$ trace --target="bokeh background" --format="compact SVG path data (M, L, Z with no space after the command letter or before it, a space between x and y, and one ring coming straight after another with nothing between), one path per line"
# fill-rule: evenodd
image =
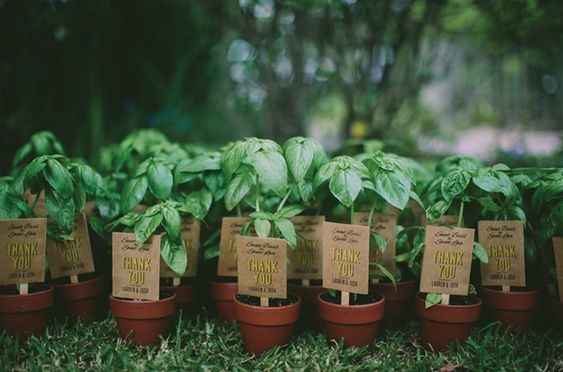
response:
M359 148L382 149L424 159L452 153L472 154L489 161L503 161L513 166L561 165L561 125L563 118L563 0L113 0L0 0L0 168L5 175L15 150L35 131L47 128L60 137L71 154L91 159L102 145L120 140L135 128L157 128L175 140L218 145L245 136L261 136L281 140L294 135L310 135L320 140L329 151L352 152Z

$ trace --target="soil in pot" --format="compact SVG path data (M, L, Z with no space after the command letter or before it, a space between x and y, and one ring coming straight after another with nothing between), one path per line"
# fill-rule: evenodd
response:
M120 338L128 340L138 345L149 345L159 343L160 336L164 336L168 332L176 311L175 303L176 299L175 295L162 291L159 301L139 301L117 298L110 296L111 311L117 322Z
M49 285L38 284L29 286L29 295L19 295L15 286L0 287L0 328L4 329L11 336L16 337L23 342L27 340L31 335L39 336L44 333L49 317L51 308L54 301L54 291L53 287Z
M381 295L385 298L385 315L383 321L386 326L397 327L414 318L414 301L418 287L416 280L408 280L410 281L399 282L395 284L388 282L375 283L370 285L370 290L374 293Z
M58 279L53 281L55 292L55 306L57 317L62 318L67 318L71 320L75 320L79 319L84 322L90 322L100 320L105 316L107 309L107 304L105 292L105 284L103 277L92 274L80 275L78 283L70 283L68 277Z
M342 340L346 346L365 346L371 344L379 334L381 327L381 322L384 316L385 300L383 296L376 294L357 296L351 296L350 306L344 306L340 305L340 292L335 296L331 296L328 291L319 295L319 310L325 331L329 340ZM357 301L351 301L355 297Z
M531 321L538 307L539 291L526 288L511 287L511 292L503 292L500 287L489 286L481 288L481 294L488 318L494 321L499 321L504 325L512 329L519 330L524 330L528 329Z
M234 299L238 291L237 278L222 278L220 277L210 283L210 291L219 319L230 322L236 321L235 304Z
M301 280L290 280L288 284L288 290L290 294L294 294L302 299L301 314L300 318L297 323L298 329L303 330L309 328L318 331L322 331L322 321L319 315L319 302L318 295L326 290L322 286L322 280L311 280L309 287L301 285Z
M450 305L437 304L427 309L425 307L425 294L419 294L416 298L415 306L417 314L421 320L421 334L423 345L437 351L445 351L451 342L463 342L469 337L474 323L478 321L480 316L482 302L478 297L450 296Z
M269 307L260 307L260 298L254 297L237 295L235 298L235 305L236 317L239 323L241 335L247 352L258 355L276 346L281 346L287 344L291 338L294 330L294 326L299 317L301 302L300 298L292 295L287 299L269 299Z
M194 287L191 279L187 278L182 278L180 286L171 286L171 279L165 279L166 283L161 283L161 290L168 293L174 293L176 296L176 304L177 310L180 310L186 315L195 313L197 309L194 302Z

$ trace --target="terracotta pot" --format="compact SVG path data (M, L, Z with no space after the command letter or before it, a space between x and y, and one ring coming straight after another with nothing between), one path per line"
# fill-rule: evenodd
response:
M176 296L176 306L178 310L182 310L185 314L193 311L193 287L187 284L183 284L175 287L173 286L161 286L161 291L168 293L174 293Z
M365 346L371 344L379 333L382 320L384 316L385 299L382 297L373 303L362 305L356 305L344 306L326 301L323 298L326 292L319 295L319 304L320 316L324 323L324 328L328 338L331 340L338 340L342 339L346 346Z
M548 319L552 319L553 323L558 329L563 329L563 302L559 301L559 299L554 297L549 296L547 299L548 313Z
M301 285L290 284L287 290L291 293L302 299L301 314L301 319L304 326L305 327L318 331L322 331L322 321L319 315L319 302L318 297L320 293L326 290L320 285L303 286Z
M370 286L372 292L381 295L385 298L385 310L384 323L389 326L397 326L402 324L406 321L412 319L414 315L413 306L418 287L416 281L412 280L413 281L397 282L396 286L391 283L377 283Z
M499 321L510 328L523 330L527 329L538 305L539 290L528 290L503 292L495 287L481 287L481 296L490 318L495 321Z
M58 317L67 317L71 319L80 319L86 322L90 322L102 319L104 315L103 299L104 285L103 277L99 276L92 279L83 281L78 283L62 284L55 284L55 304Z
M238 284L235 282L221 282L215 281L210 283L210 291L218 313L218 317L222 320L230 322L236 321L235 304L234 299L238 291Z
M175 302L176 300L176 295L169 295L158 301L136 301L116 298L110 295L110 303L112 313L116 319L120 336L123 339L127 339L138 345L149 345L159 343L159 337L167 333L176 310Z
M447 350L448 344L455 341L463 342L469 337L473 325L480 317L482 301L476 297L477 303L469 305L446 305L438 304L426 309L425 306L425 294L419 294L416 298L416 312L421 319L422 335L423 344L432 348L437 351L443 351Z
M301 299L297 297L297 301L287 306L273 307L263 307L250 305L242 302L235 296L235 305L236 317L240 325L240 330L246 351L250 353L258 355L276 346L284 345L288 343L293 333L294 326L299 317L301 303Z
M10 291L7 287L0 289L0 328L4 329L6 333L25 342L32 335L39 336L44 332L54 300L54 290L52 286L44 285L38 285L30 287L31 291L28 295L20 295Z

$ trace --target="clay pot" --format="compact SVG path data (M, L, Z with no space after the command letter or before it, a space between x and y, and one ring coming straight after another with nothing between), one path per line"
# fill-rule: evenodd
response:
M168 293L174 293L176 296L176 306L178 310L182 310L185 314L193 311L193 288L191 285L184 284L175 287L173 286L161 286L161 291Z
M240 325L240 330L246 351L250 353L258 355L276 346L284 345L288 343L293 333L294 326L299 317L301 303L301 299L297 297L297 301L286 306L274 307L263 307L250 305L240 301L235 296L235 305L236 317Z
M373 303L362 305L356 305L344 306L327 301L324 298L326 291L319 296L319 304L320 316L324 323L323 325L328 338L331 340L342 340L346 346L365 346L371 344L378 335L381 327L381 321L384 316L385 299L381 296Z
M388 326L398 326L413 318L414 315L413 306L414 299L416 295L418 287L416 281L412 280L410 281L400 282L396 283L396 286L391 283L375 283L370 286L372 293L376 293L383 296L385 299L385 315L383 321Z
M437 304L427 309L425 307L425 294L419 294L416 298L415 308L417 313L421 320L422 333L421 333L423 344L432 348L437 351L443 351L447 350L448 344L455 341L463 342L469 337L473 325L480 317L482 301L476 297L476 303L469 305L447 305Z
M552 319L552 323L561 330L563 330L563 302L560 302L558 298L553 297L549 296L547 299L548 315L548 319Z
M90 322L102 319L104 315L103 297L104 287L103 277L99 276L92 279L79 282L80 283L60 284L55 284L55 304L58 317L67 317L74 320L79 318L85 322Z
M0 288L0 328L4 329L7 334L17 338L24 343L31 335L39 336L44 332L54 300L54 290L52 286L44 285L31 286L29 295L18 295L15 290L11 290L6 287Z
M302 286L303 285L290 284L288 288L289 293L293 294L302 299L301 314L300 320L302 321L304 327L310 328L316 331L322 331L322 321L319 315L319 303L318 296L326 290L320 285Z
M499 321L504 325L510 328L521 330L527 329L538 305L539 290L519 290L507 292L503 292L495 287L481 287L481 296L490 318L495 321Z
M149 345L158 343L160 335L165 335L168 331L173 317L176 311L175 301L177 296L173 295L164 295L162 300L154 301L136 301L116 298L110 295L110 303L112 313L116 319L120 336L123 339L129 340L138 345Z
M215 303L219 319L230 322L236 321L235 304L234 299L238 291L238 284L235 282L221 282L215 281L210 283L210 290L212 299Z

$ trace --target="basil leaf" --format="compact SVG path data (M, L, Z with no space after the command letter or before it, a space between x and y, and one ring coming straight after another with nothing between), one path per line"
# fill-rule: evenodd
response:
M177 240L181 239L181 235L182 223L181 217L178 211L174 208L166 206L162 210L163 222L163 226L167 233L172 239Z
M372 242L379 251L383 252L386 250L388 243L386 239L378 233L372 232L371 234L371 238Z
M403 210L409 201L411 188L411 183L408 176L398 171L381 171L374 176L374 184L376 192L389 204L401 210Z
M187 266L187 254L183 240L178 243L174 244L167 235L162 237L161 244L161 256L163 260L169 268L173 270L176 274L180 276L184 274L186 270Z
M288 243L291 248L297 248L297 237L293 223L288 219L280 219L274 221L275 226L280 232L283 237Z
M156 231L160 225L163 219L162 213L158 213L152 216L143 216L140 221L135 224L134 229L137 244L140 245L144 244Z
M282 208L279 212L276 212L276 217L279 218L291 218L296 216L302 213L304 209L302 206L298 205L289 205L291 206L286 206Z
M280 152L271 152L259 151L253 155L253 164L259 179L261 191L265 192L272 191L279 195L283 195L287 188L288 177L287 172L287 166L284 158Z
M480 262L485 263L485 264L489 262L489 260L487 252L485 248L478 242L473 242L473 256L475 256Z
M145 196L146 192L148 188L148 182L145 176L134 178L128 181L125 186L121 195L121 206L122 212L128 212L132 210L141 203Z
M442 297L440 293L429 293L426 295L425 302L425 308L427 309L437 304L439 304L441 303Z
M288 140L284 145L284 152L289 170L293 177L298 182L303 181L313 161L315 149L308 140L302 137L296 137Z
M464 192L468 185L471 179L471 175L468 171L457 169L447 174L443 179L441 185L441 191L443 196L446 201L451 201L455 197L459 195Z
M362 185L362 181L359 175L351 169L346 169L344 170L337 170L332 178L330 179L329 188L332 194L346 207L351 207L361 190Z
M229 211L233 210L242 200L250 191L254 184L254 180L249 172L244 172L237 175L229 184L226 191L225 196L225 201L226 209Z
M47 161L47 165L44 170L44 174L45 178L49 184L57 194L63 197L71 197L74 191L73 180L72 176L69 172L61 163L56 160L48 159Z
M254 222L255 230L258 236L262 238L266 238L270 236L271 226L271 225L270 221L263 219L255 219Z
M156 162L152 162L149 166L147 170L147 177L149 189L156 198L163 200L169 197L171 193L173 185L173 178L171 170L168 167L161 163Z

